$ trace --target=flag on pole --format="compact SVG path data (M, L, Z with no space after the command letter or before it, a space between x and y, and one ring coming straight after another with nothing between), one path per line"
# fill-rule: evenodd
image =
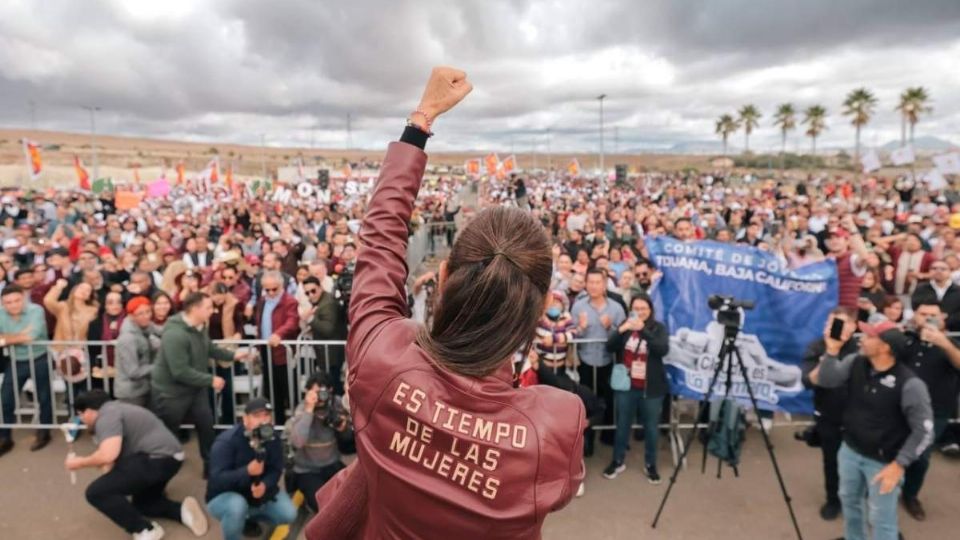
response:
M227 167L225 175L225 183L228 189L232 191L234 182L233 177L232 162L230 162Z
M476 177L480 175L481 165L481 159L476 158L465 161L465 171L467 175Z
M891 162L896 166L900 166L910 164L915 161L915 155L912 147L908 145L897 149L891 152Z
M99 194L106 190L113 190L112 180L108 178L100 178L93 181L91 189L94 194Z
M871 151L865 154L861 158L861 164L863 168L863 173L868 173L880 169L882 165L878 155L877 155L876 151L871 150Z
M495 175L499 167L499 158L496 153L492 153L487 155L484 159L486 170L488 175Z
M569 176L580 176L580 166L578 160L574 157L567 165L566 170Z
M943 174L960 174L960 153L956 152L938 155L933 157L933 162L936 168Z
M516 159L514 155L510 155L502 161L501 166L504 172L508 174L514 172L516 169Z
M39 145L24 138L22 140L24 153L31 180L35 180L41 175L42 169L42 161L39 150Z
M176 170L177 176L176 185L180 185L184 182L185 170L184 165L182 161L177 163Z
M91 186L88 173L83 166L82 162L79 157L80 156L74 155L74 168L78 179L79 189L89 191L91 190Z

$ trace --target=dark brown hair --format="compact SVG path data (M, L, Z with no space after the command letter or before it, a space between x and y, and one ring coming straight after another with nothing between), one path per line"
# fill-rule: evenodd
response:
M490 375L517 351L529 352L539 319L543 313L552 273L552 259L549 242L541 224L528 213L516 208L499 207L482 211L460 234L453 247L447 265L447 276L435 309L432 329L422 328L416 342L443 366L457 373L478 377Z

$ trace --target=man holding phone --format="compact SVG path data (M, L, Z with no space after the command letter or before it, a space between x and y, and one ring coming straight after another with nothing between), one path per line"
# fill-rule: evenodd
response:
M931 442L939 438L943 433L956 407L958 395L957 376L960 365L960 351L955 342L944 334L946 316L937 304L931 301L914 306L914 317L907 334L909 340L907 366L925 383L930 394L933 412L933 434ZM917 498L930 464L931 444L906 470L904 480L902 502L909 515L920 522L926 518L925 509Z
M810 375L811 382L824 388L847 388L847 401L843 417L843 442L838 454L839 492L844 519L844 539L849 540L865 540L866 522L872 527L874 540L894 540L898 538L897 501L905 470L923 454L932 441L933 417L929 393L925 384L905 365L909 346L908 339L894 323L888 321L875 324L858 323L862 333L860 353L839 359L843 343L825 332L826 351L818 371ZM865 512L864 501L866 497L869 512Z
M821 337L809 345L803 357L802 369L804 386L813 389L813 399L815 411L815 431L820 440L826 493L826 501L819 510L823 520L834 520L841 514L841 504L838 493L839 481L837 458L841 446L843 417L847 401L847 392L845 387L825 388L817 386L810 380L817 376L826 348L825 340ZM825 331L829 337L842 343L839 356L844 358L858 351L858 341L852 338L858 326L852 309L838 306L831 313L826 323Z

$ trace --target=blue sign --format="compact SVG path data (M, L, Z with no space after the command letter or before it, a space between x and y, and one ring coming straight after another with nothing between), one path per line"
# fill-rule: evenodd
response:
M707 300L712 295L721 295L753 302L755 307L730 316L740 317L740 329L735 342L760 407L769 410L778 409L796 413L813 413L812 394L802 386L800 364L803 353L810 343L822 336L829 313L837 304L838 294L836 264L830 260L790 270L777 256L753 247L728 245L710 241L684 242L665 237L648 238L646 244L655 265L662 275L651 292L657 315L670 329L670 351L665 360L673 394L696 399L703 397L716 370L726 329L717 319L717 312L709 308ZM729 393L742 402L749 403L749 394L738 366L734 364ZM726 390L727 374L724 367L714 388L714 396L722 396Z

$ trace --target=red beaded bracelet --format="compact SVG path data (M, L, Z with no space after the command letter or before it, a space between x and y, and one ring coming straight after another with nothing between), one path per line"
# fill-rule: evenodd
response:
M423 116L425 121L426 127L426 131L429 136L433 134L431 129L432 121L429 115L421 109L418 109L411 113L411 117L416 114L419 114Z

